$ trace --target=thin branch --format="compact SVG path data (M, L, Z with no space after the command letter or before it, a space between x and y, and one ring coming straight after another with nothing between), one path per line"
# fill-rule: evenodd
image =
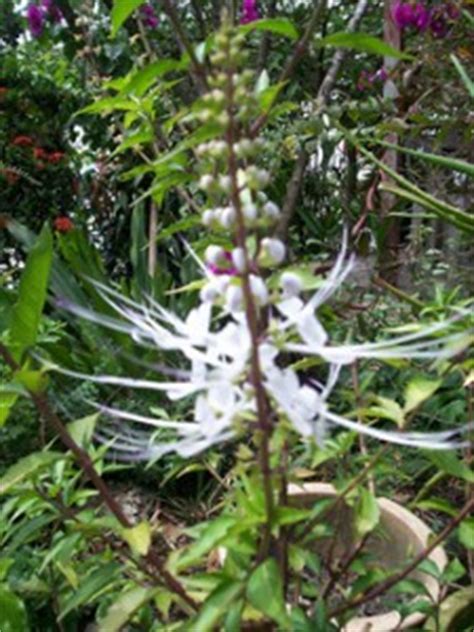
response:
M291 178L288 184L285 199L283 204L282 211L275 233L277 237L284 241L286 241L290 224L296 209L296 205L298 201L307 163L309 158L308 154L303 147L299 153L295 164Z
M331 92L336 82L340 68L346 56L347 51L341 48L336 51L333 57L329 69L324 78L318 92L317 99L320 105L325 105L328 101ZM345 30L346 33L353 33L357 28L367 9L368 4L368 0L359 0L353 15Z

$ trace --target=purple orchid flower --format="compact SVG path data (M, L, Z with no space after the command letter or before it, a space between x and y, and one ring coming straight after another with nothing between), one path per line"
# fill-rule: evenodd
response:
M428 27L430 19L430 13L422 2L418 2L414 4L399 1L395 3L392 12L392 17L398 28L402 30L408 27L412 27L419 31L423 31Z
M33 38L38 38L42 35L44 27L44 14L41 8L34 4L30 4L27 9L26 15L28 22L28 26L31 34Z
M433 36L438 39L443 38L447 35L453 22L459 17L459 11L458 7L450 3L442 5L433 8L430 13L429 27Z
M256 0L243 0L242 12L242 16L240 20L240 24L247 24L257 20L260 18Z
M142 16L144 25L152 29L157 28L160 22L159 17L156 15L154 7L150 4L145 4L140 7L140 12Z

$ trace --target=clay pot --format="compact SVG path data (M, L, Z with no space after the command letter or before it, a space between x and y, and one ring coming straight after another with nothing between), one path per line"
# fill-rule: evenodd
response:
M431 532L424 522L402 506L386 498L379 498L380 516L380 525L367 541L366 550L373 554L383 568L397 570L426 547ZM399 612L389 611L380 615L355 617L348 622L341 632L391 632L395 630L407 630L420 625L427 617L421 613L414 613L402 621ZM324 538L315 544L315 550L323 555L328 546L333 546L333 559L341 558L350 551L354 544L352 524L352 509L341 501L332 512L328 513L326 519L335 525L335 544ZM289 495L292 504L305 507L311 506L319 499L334 497L338 494L332 485L321 483L303 483L298 485L289 485ZM414 571L409 577L423 583L435 601L440 595L440 586L435 578L421 571ZM447 565L447 557L442 547L438 547L427 557L436 564L441 571Z

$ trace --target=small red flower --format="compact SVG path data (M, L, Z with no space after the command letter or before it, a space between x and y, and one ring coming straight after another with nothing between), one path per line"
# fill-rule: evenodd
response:
M45 150L40 147L34 147L33 152L34 158L38 160L48 160L48 154Z
M65 155L63 152L61 152L57 151L50 154L49 155L47 159L50 163L56 164L62 161Z
M59 232L63 233L67 233L74 229L74 225L72 221L68 217L64 216L60 216L54 220L54 228Z
M11 144L15 146L29 147L34 145L34 141L33 140L30 136L24 135L19 135L14 138Z

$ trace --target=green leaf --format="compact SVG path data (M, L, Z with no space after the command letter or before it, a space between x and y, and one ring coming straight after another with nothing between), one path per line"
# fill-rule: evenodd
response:
M183 628L188 632L212 632L218 623L228 612L235 602L241 595L244 589L244 583L231 580L225 580L212 592L201 608L198 616L190 622L190 626Z
M368 490L364 488L360 488L358 501L355 508L355 524L357 532L361 537L371 532L378 524L380 519L380 509L376 497Z
M474 549L474 518L467 518L460 524L458 532L458 536L460 541L466 548L470 549Z
M133 12L145 2L145 0L114 0L111 16L112 28L111 34L113 38L117 34L118 30Z
M247 587L247 597L250 603L259 611L287 629L289 624L289 618L287 613L284 599L283 584L278 565L275 559L271 558L261 563L250 576Z
M426 456L435 464L437 468L455 477L460 478L470 483L474 483L474 472L464 463L458 459L454 451L425 451Z
M136 587L120 595L116 598L104 617L99 620L98 625L98 632L119 632L131 619L138 610L149 601L154 598L157 593L162 590L159 588L150 588Z
M119 96L107 97L96 101L78 111L76 115L77 116L81 114L89 114L108 113L114 111L137 111L139 107L138 103L129 99Z
M382 140L376 139L372 139L373 142L380 145L412 156L433 164L466 174L474 178L474 164L458 159L429 153L398 145Z
M375 416L381 418L390 420L396 423L399 428L403 428L405 419L403 410L397 402L388 398L379 396L375 398L378 406L373 406L363 411L365 413L371 416Z
M454 54L450 54L450 58L462 80L471 98L474 98L474 82L470 78L467 73L464 67L459 60Z
M112 587L116 580L120 580L121 574L121 564L114 562L110 562L93 571L86 577L81 579L79 588L71 594L64 600L58 620L63 620L66 615L73 610L79 608L85 604L90 605L96 596L104 591L108 587Z
M134 553L144 556L148 553L151 543L151 530L150 525L147 521L143 521L131 528L122 530L121 532L122 536L127 542Z
M26 609L22 600L5 586L0 586L0 628L1 632L27 632L30 628L28 622Z
M7 493L13 487L21 483L25 480L37 474L43 468L60 459L64 459L64 454L57 452L35 452L21 459L8 469L4 475L0 479L0 495Z
M285 18L270 18L268 19L258 20L239 27L240 32L247 33L255 30L268 31L286 37L293 40L298 39L299 35L297 30L291 21Z
M417 376L409 382L405 390L404 399L405 399L404 412L406 413L410 412L416 408L422 403L431 397L442 384L442 380L436 380L424 378L423 376Z
M12 390L4 390L4 388L0 388L0 428L4 425L9 415L11 410L18 399L19 393L15 392Z
M319 46L332 46L352 49L361 52L400 59L410 60L414 57L394 48L382 40L366 33L352 33L338 32L325 37L317 42Z
M53 248L53 240L49 228L45 226L28 254L26 265L21 277L19 289L19 298L13 309L13 314L10 338L12 349L12 354L15 360L19 361L25 349L35 344L40 321L47 295L47 291L52 262Z
M22 369L14 373L14 380L28 391L35 394L43 392L46 388L48 381L48 375L43 371L34 371L26 369Z
M449 584L457 581L466 575L466 570L462 564L458 559L455 559L450 562L441 575L441 579L443 583Z
M300 522L309 518L312 514L312 510L308 509L301 509L293 507L287 507L281 506L276 509L275 516L275 523L279 525L285 525L294 524Z
M455 592L442 602L440 608L439 626L438 629L444 632L471 632L474 619L474 586L471 585Z
M68 424L67 427L68 432L75 442L83 448L89 447L94 432L97 421L99 417L99 412L74 421Z
M141 97L157 79L171 72L185 69L185 65L181 60L169 59L163 59L148 65L132 74L124 86L122 91L126 93L133 93Z
M180 571L187 567L200 561L202 557L215 547L227 536L229 532L237 523L237 518L230 516L222 515L206 525L199 532L199 537L198 541L189 546L184 552L176 561L174 565L175 571Z

